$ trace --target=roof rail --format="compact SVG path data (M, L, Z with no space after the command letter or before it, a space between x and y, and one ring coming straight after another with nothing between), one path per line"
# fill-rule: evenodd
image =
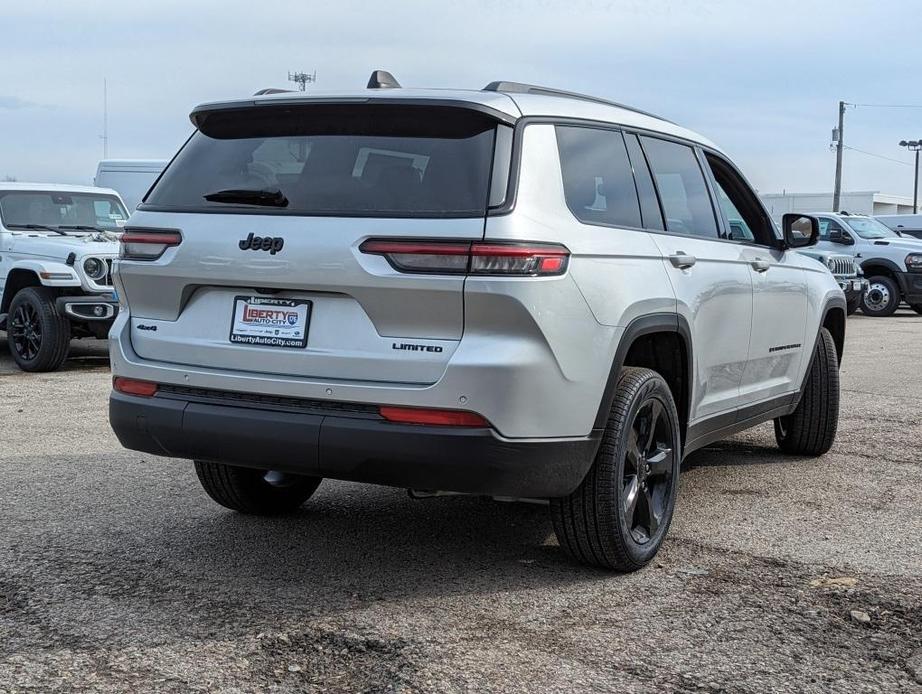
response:
M390 72L378 69L372 72L368 82L366 88L371 89L376 89L399 88L402 86Z
M563 97L612 106L630 111L670 123L673 122L658 115L617 102L589 95L546 87L509 81L494 81L485 86L481 91L490 91L513 94L532 94Z
M289 93L294 90L279 88L271 88L267 88L261 89L255 92L254 95L255 96L274 94L283 93Z

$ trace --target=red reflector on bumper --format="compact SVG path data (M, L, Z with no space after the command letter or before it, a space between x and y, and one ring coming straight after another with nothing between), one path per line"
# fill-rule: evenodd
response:
M132 395L149 397L155 395L159 386L155 383L116 376L113 380L113 388L117 391L121 393Z
M382 417L388 421L402 423L452 426L489 427L489 423L481 416L473 412L450 410L440 410L404 407L382 406L379 409Z

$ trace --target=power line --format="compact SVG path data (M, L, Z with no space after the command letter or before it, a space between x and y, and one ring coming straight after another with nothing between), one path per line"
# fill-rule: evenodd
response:
M912 163L901 160L870 152L853 147L845 145L843 145L844 149L854 151L870 156L901 164L907 166L911 166Z
M868 104L850 103L846 105L857 107L880 108L899 108L918 109L922 109L922 104Z

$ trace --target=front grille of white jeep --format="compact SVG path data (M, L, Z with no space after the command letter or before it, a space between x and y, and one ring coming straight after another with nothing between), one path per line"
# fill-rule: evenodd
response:
M857 275L857 270L854 259L851 256L839 255L829 257L827 261L827 265L833 275L851 277Z

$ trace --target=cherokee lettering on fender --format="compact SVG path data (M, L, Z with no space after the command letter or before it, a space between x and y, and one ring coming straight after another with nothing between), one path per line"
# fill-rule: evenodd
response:
M281 237L265 237L255 236L252 232L244 239L240 240L238 245L241 250L269 251L272 256L281 251L284 245L284 239Z
M398 343L394 342L392 345L392 349L396 350L411 351L421 351L438 353L443 352L443 347L436 345L431 345L408 343Z

